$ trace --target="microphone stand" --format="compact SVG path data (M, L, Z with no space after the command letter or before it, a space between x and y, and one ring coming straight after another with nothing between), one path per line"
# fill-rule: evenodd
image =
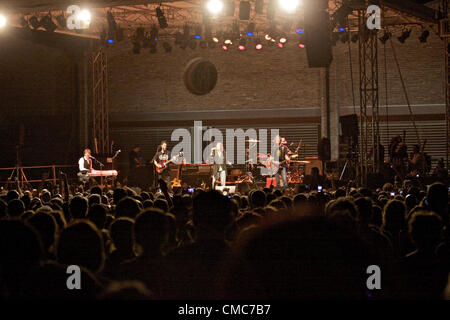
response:
M104 166L104 164L95 158L94 157L90 157L93 159L99 164L100 168L101 171ZM101 181L101 185L103 188L103 175L100 175Z

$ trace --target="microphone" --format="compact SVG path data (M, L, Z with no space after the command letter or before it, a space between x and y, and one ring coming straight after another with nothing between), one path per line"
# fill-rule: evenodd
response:
M96 158L92 156L89 156L90 158L96 160Z

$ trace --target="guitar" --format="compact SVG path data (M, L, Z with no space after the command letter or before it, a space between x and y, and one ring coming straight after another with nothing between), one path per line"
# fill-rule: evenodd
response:
M177 156L175 156L171 159L166 161L166 160L161 161L156 164L155 168L158 174L160 174L165 171L170 163L175 161L175 160L180 158L183 157L183 153L181 151L180 154Z

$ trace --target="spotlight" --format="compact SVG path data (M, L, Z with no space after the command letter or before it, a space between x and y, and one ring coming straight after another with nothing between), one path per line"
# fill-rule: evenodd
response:
M279 4L283 10L290 13L295 11L299 5L300 4L300 0L279 0Z
M246 41L243 37L242 39L240 39L238 47L238 50L242 51L246 49Z
M160 27L163 29L168 27L167 21L165 16L164 15L163 10L162 12L161 7L157 7L156 9L156 13Z
M247 28L247 36L251 37L252 35L253 37L255 29L255 25L252 21L251 24L250 22Z
M420 37L419 36L419 41L422 43L426 43L427 41L428 36L429 38L430 32L428 30L424 30Z
M397 38L399 42L404 43L405 43L406 39L408 39L410 35L411 32L412 31L407 29L402 32L402 35Z
M232 45L232 41L230 39L226 39L224 42L224 44L228 45Z
M221 50L227 51L228 50L228 46L224 44L223 44L221 48L223 49Z
M296 30L296 33L300 35L304 33L304 30L300 28Z
M171 43L165 42L164 41L162 45L166 53L170 53L172 50L172 46L169 44Z
M260 38L257 38L255 42L256 42L255 49L257 50L261 50L263 47L262 43Z
M387 44L385 43L390 39L391 35L390 32L385 31L382 37L379 38L379 39L383 44Z
M222 11L223 7L224 6L222 1L220 0L209 0L206 6L209 12L213 14L217 14Z
M356 33L351 37L351 41L354 43L356 43L358 41L359 37L358 33Z
M107 41L109 44L113 44L114 42L114 40L110 38L108 38Z
M157 25L153 25L150 31L150 40L153 41L157 41L158 39L159 32L157 27L155 26Z
M304 49L305 47L306 46L302 43L299 43L298 46L299 48Z
M141 44L138 42L133 42L133 47L132 52L135 54L140 54L141 48Z
M0 28L2 28L6 26L7 22L7 21L6 17L2 14L0 14Z
M284 44L280 42L276 45L281 49L284 48Z
M82 9L78 15L78 19L80 20L81 24L81 29L85 29L89 28L91 21L91 14L89 10L85 9Z
M285 44L287 42L287 38L285 37L281 37L279 41L280 43Z
M46 31L50 32L54 32L57 28L56 24L53 21L50 15L45 15L47 16L42 17L40 21L40 25L43 26Z
M194 38L197 39L201 39L201 36L199 35L194 35Z
M36 16L32 16L29 20L29 22L31 25L33 29L37 29L41 26L39 21L37 17Z
M341 27L337 29L340 31L343 32L347 31L344 29L346 28Z
M200 42L199 47L202 49L206 49L208 46L207 42L203 40L203 41Z
M219 41L220 40L216 37L213 37L212 40L214 43L218 43Z
M266 34L265 37L266 40L269 41L272 39L269 34Z

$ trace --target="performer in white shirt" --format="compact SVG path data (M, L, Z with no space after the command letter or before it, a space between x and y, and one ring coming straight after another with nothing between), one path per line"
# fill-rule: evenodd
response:
M85 148L83 157L80 158L78 162L79 167L79 171L78 176L80 181L83 182L87 182L91 179L90 178L88 174L92 169L91 149L86 149Z
M213 175L212 179L213 179L212 183L214 188L216 183L219 181L221 186L224 187L226 184L227 166L226 155L225 151L221 142L216 143L216 147L211 150L211 152L210 156L213 160L214 165L213 170Z

